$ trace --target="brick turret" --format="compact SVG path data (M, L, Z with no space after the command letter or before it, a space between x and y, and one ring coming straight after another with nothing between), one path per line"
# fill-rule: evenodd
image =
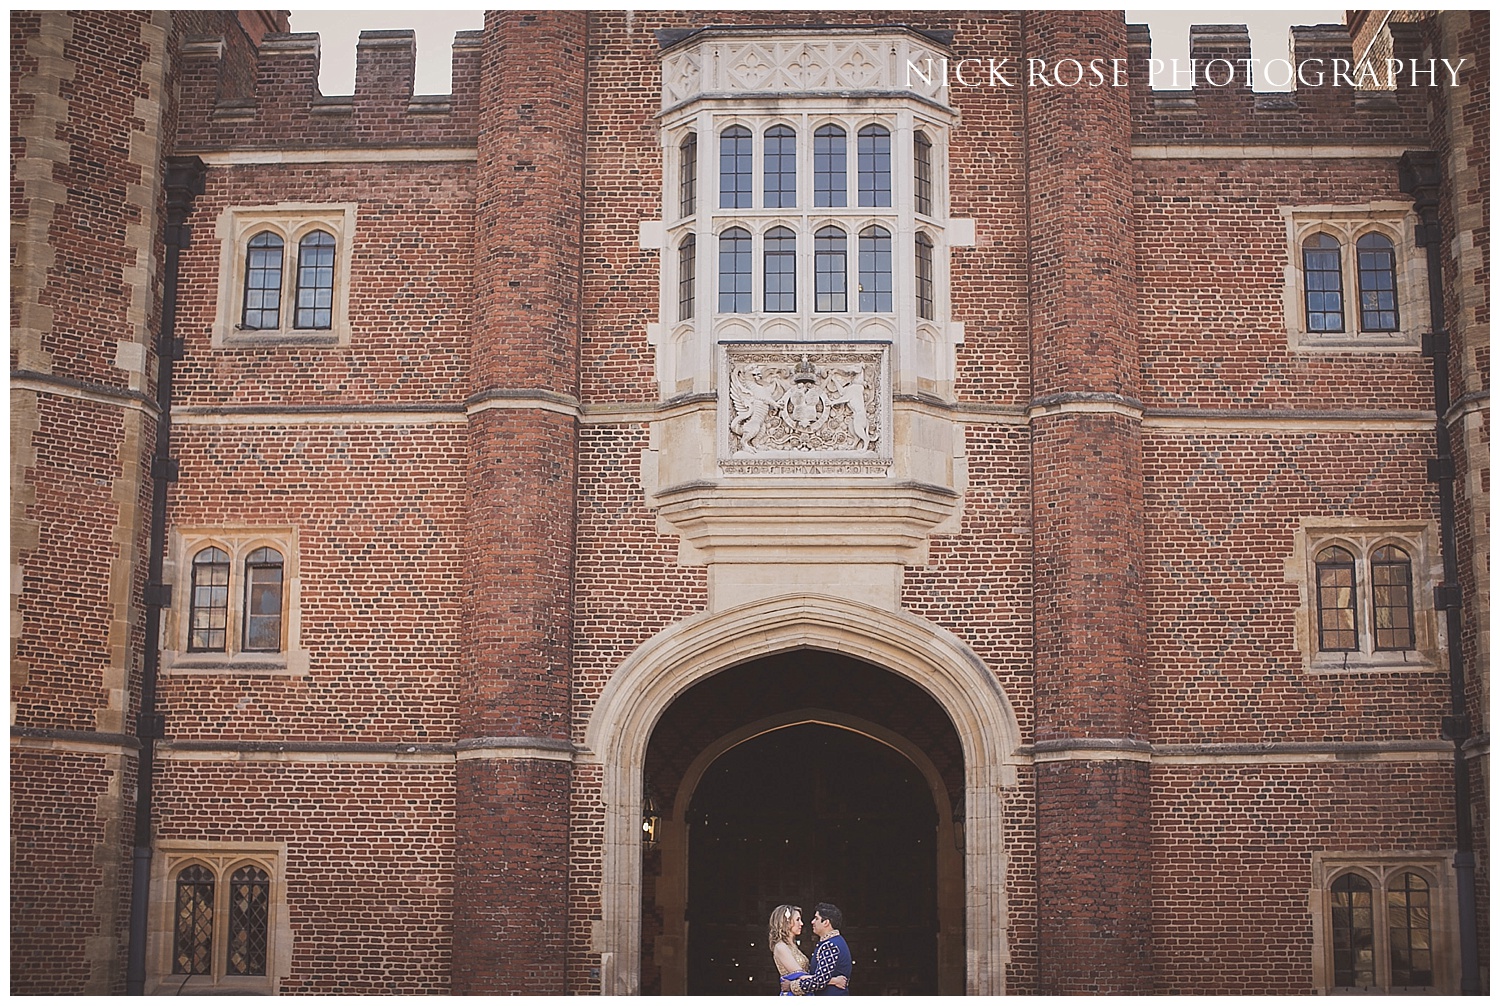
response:
M493 13L487 17L476 209L475 309L469 402L469 572L457 783L457 858L453 990L460 993L505 989L552 994L565 992L570 786L570 689L580 303L579 296L586 15Z
M1148 689L1142 652L1142 511L1140 371L1136 324L1129 97L1123 89L1032 88L1027 91L1033 370L1032 400L1037 732L1039 991L1066 994L1147 992L1151 990ZM1080 51L1125 55L1126 29L1119 15L1048 12L1027 16L1024 42L1028 58L1061 59Z

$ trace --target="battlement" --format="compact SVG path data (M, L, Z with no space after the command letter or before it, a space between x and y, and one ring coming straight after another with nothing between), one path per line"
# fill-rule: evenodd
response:
M1378 80L1388 83L1390 66L1385 63L1362 73L1356 65L1350 33L1344 25L1293 26L1290 57L1252 58L1249 30L1245 25L1193 25L1187 59L1153 61L1149 26L1127 26L1135 142L1141 144L1199 142L1241 142L1249 144L1398 144L1418 141L1424 135L1429 86L1411 86L1409 74L1394 87L1376 85ZM1419 24L1392 24L1392 56L1405 70L1419 62L1424 69L1418 79L1426 85L1428 62L1435 54L1424 54ZM1448 75L1439 60L1435 87L1445 85ZM1254 90L1267 85L1292 84L1290 91Z
M461 147L476 144L483 31L457 32L453 46L453 83L450 95L414 95L415 33L410 30L361 31L358 43L354 94L346 96L323 96L319 90L320 40L316 33L269 33L260 41L250 73L232 66L223 38L191 37L183 46L182 97L178 149L200 152L229 149L277 149L424 146Z

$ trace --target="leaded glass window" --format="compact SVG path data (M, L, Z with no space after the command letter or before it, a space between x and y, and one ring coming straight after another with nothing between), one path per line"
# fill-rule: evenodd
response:
M202 975L211 974L213 932L214 876L209 870L199 864L184 868L177 876L174 913L173 974Z
M775 125L764 133L764 206L768 208L791 208L796 206L797 166L796 133L791 128L784 125Z
M262 231L251 238L247 245L243 305L240 327L247 330L274 330L280 327L280 316L284 243L281 237L268 231Z
M1381 234L1369 233L1359 238L1356 245L1361 318L1361 330L1372 332L1398 331L1399 327L1395 273L1395 250L1391 241Z
M683 240L679 249L678 290L678 321L692 319L695 311L696 245L696 237L690 233Z
M764 311L769 312L792 312L796 310L796 238L793 231L785 227L775 227L765 234L763 246L764 274Z
M891 207L891 133L884 126L870 125L862 128L858 135L858 161L859 205L863 207Z
M847 310L847 238L845 232L837 227L827 226L817 231L814 240L815 280L815 311L820 312L842 312Z
M679 197L680 215L684 217L695 215L696 209L698 155L697 134L694 132L687 135L680 145L680 186Z
M719 235L719 313L746 313L752 311L752 283L751 234L743 228L732 228Z
M228 554L215 546L201 550L194 556L192 567L192 584L189 619L190 631L189 651L197 652L223 652L227 649L228 595L230 565Z
M1337 239L1327 234L1316 234L1306 240L1302 249L1307 328L1309 332L1344 332L1342 279L1340 259L1340 245Z
M859 238L859 311L864 312L892 312L892 289L891 233L883 227L873 226L863 231Z
M245 563L246 595L244 651L277 652L282 649L282 623L284 563L280 553L268 547L262 547L251 553Z
M913 138L914 150L914 196L916 213L932 216L933 203L932 143L924 132L916 131Z
M721 133L719 166L720 180L720 208L751 208L753 204L753 138L749 129L742 126L730 126Z
M1351 873L1337 878L1332 885L1332 944L1334 967L1334 985L1343 988L1366 988L1375 986L1375 936L1372 891L1369 881L1360 875Z
M270 896L270 878L266 872L254 866L245 866L235 871L230 878L225 973L231 975L266 975Z
M1427 881L1418 874L1406 872L1393 878L1387 892L1387 920L1390 942L1391 976L1390 986L1400 988L1416 988L1433 986L1434 982L1431 905L1431 892Z
M1387 545L1376 549L1371 558L1371 578L1373 601L1373 619L1376 650L1409 650L1414 648L1414 617L1412 600L1412 571L1410 557L1397 546Z
M847 135L844 128L829 124L819 127L814 133L813 158L814 186L814 206L819 207L843 207L847 205Z
M1357 651L1358 647L1354 557L1346 550L1333 545L1320 551L1316 561L1319 649L1325 651Z
M326 231L316 230L301 238L299 248L295 327L299 329L328 329L332 327L332 317L334 286L335 239Z

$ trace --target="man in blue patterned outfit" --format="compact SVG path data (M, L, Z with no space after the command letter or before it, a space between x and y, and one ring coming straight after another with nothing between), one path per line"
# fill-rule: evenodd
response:
M837 906L827 903L819 903L812 919L812 929L820 941L815 951L809 974L792 982L783 981L782 986L797 994L830 995L848 995L847 985L852 972L852 959L847 944L840 934L842 915ZM846 987L842 988L828 984L837 975L844 975Z

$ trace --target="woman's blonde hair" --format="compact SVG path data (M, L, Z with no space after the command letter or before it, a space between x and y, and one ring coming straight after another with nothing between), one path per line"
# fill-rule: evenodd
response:
M792 921L795 915L800 915L801 911L800 907L792 905L780 905L775 908L770 916L768 928L768 944L773 949L777 943L785 942L795 947L791 931Z

